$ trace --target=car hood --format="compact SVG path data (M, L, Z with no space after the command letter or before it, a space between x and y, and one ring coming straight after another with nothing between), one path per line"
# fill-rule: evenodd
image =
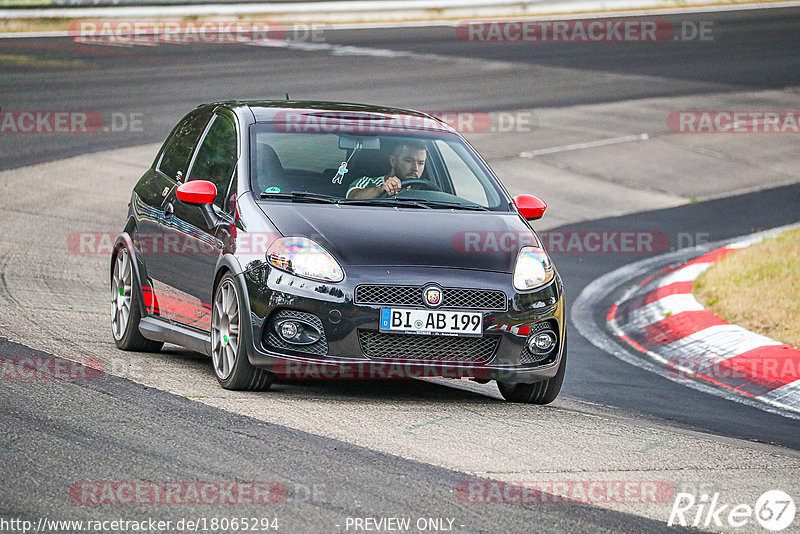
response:
M524 221L515 213L474 212L461 210L401 208L271 201L258 204L283 236L300 236L312 239L334 255L342 265L399 266L421 266L512 272L517 253L521 246L538 243L538 239Z

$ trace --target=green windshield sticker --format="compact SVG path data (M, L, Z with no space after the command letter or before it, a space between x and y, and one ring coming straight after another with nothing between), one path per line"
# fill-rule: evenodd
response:
M274 186L266 188L264 192L266 193L271 192L280 192L281 190L279 187Z

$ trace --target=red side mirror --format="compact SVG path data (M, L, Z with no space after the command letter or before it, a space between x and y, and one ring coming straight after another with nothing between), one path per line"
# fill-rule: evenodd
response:
M205 180L195 180L184 183L178 187L176 192L177 198L183 202L194 204L212 204L216 198L217 190L213 183Z
M528 220L533 220L540 219L544 214L547 208L546 203L541 199L535 196L524 194L519 194L512 199L522 217Z

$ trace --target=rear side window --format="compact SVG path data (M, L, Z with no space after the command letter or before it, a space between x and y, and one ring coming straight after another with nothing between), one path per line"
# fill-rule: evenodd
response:
M211 112L200 112L186 117L175 130L167 143L167 147L161 159L158 169L167 176L180 182L185 177L190 158L199 138L211 116Z
M217 196L214 202L217 206L224 209L224 202L231 182L237 159L237 148L236 129L234 123L229 119L223 116L217 115L214 119L197 151L194 162L190 171L190 180L206 180L214 183L217 189Z

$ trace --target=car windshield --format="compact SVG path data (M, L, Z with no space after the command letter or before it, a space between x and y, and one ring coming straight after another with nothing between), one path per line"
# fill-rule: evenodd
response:
M446 132L382 133L374 136L348 133L278 131L275 124L258 124L251 129L251 187L265 199L311 202L337 202L341 204L369 204L379 206L509 211L508 197L487 167L458 135Z

